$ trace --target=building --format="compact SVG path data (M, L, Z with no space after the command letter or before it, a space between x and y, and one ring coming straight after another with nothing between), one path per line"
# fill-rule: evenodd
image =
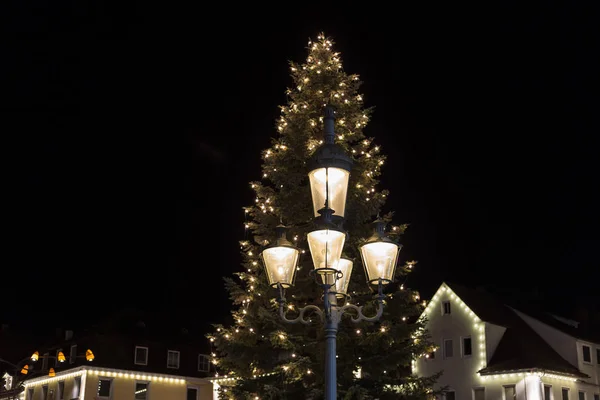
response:
M24 380L21 399L30 400L214 400L213 385L208 379L211 369L210 356L207 352L206 340L202 334L183 328L175 322L149 314L126 311L80 334L69 330L64 331L62 337L39 351L40 357L36 367L41 375ZM91 362L86 359L86 353L90 348L95 357ZM64 354L66 361L61 363L58 359L59 351ZM49 377L50 367L54 369Z
M422 316L427 318L426 326L436 347L436 352L423 355L413 362L413 373L422 376L430 376L443 370L436 387L446 389L445 400L600 400L600 340L584 335L574 322L549 315L514 309L504 304L487 293L453 284L443 283L428 304Z

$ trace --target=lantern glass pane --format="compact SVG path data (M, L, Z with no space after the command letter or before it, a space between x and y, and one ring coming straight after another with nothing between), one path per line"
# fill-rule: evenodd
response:
M326 196L326 183L328 179L329 194L328 198L329 202L329 208L335 211L334 215L344 217L349 177L349 172L339 168L319 168L310 172L309 175L313 204L315 218L319 216L318 211L324 207Z
M307 236L310 251L312 256L314 267L315 269L326 268L335 268L341 256L345 240L345 234L339 231L327 229L310 232Z
M263 260L269 281L270 285L275 285L280 282L285 287L293 286L293 280L299 255L299 251L295 248L284 246L278 246L265 249L262 253Z
M336 269L342 272L343 276L336 281L336 292L340 294L346 294L348 289L349 284L353 266L353 261L343 258L342 257L339 261Z
M379 279L384 279L383 284L393 280L398 254L398 245L393 243L385 242L374 242L366 244L361 247L361 253L368 277L368 281L375 281Z

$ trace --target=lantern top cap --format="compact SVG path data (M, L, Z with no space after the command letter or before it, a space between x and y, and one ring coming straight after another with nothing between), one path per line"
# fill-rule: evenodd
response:
M334 222L334 218L338 220L337 216L333 215L335 211L328 207L325 207L317 211L319 212L319 217L315 218L315 222L317 229L328 229L343 232L343 230Z
M280 223L275 229L276 233L276 239L274 243L270 246L268 247L277 247L282 246L291 247L295 247L287 238L287 232L289 228L286 226Z
M376 242L380 242L391 243L401 247L397 242L393 240L385 234L385 230L387 223L382 219L378 217L375 221L372 222L373 232L371 236L367 239L363 245Z
M323 120L324 124L324 138L323 143L313 154L308 161L307 164L310 171L320 168L330 167L331 168L339 168L350 172L353 164L352 158L348 156L343 148L334 142L335 136L334 125L335 127L335 112L331 104L325 107Z

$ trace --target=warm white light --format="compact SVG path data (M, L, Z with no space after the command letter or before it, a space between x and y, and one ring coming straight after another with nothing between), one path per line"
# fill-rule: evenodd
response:
M349 176L349 172L343 169L330 167L328 168L319 168L314 170L309 173L309 177L312 195L314 213L315 217L319 216L318 210L322 209L325 205L326 198L327 196L329 208L334 210L334 215L344 217ZM327 194L326 186L329 189Z
M292 247L278 246L265 249L262 253L270 285L274 285L280 283L285 287L290 287L293 283L293 279L299 255L299 251Z
M342 272L342 277L336 281L335 286L335 290L337 294L343 295L347 293L353 266L353 262L350 260L345 258L341 258L338 263L336 269Z
M369 281L376 281L380 278L384 280L383 284L393 280L398 254L399 248L397 244L388 242L374 242L372 243L368 243L361 247L361 253L363 261L365 265Z
M316 269L329 268L334 268L337 266L341 256L345 240L345 234L339 231L328 229L324 229L308 233L307 237L310 251L312 256L314 268Z

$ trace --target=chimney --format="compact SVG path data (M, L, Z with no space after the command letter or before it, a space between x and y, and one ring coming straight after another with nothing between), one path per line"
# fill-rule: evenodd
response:
M73 337L73 330L66 330L65 333L65 339L66 341L70 341Z

